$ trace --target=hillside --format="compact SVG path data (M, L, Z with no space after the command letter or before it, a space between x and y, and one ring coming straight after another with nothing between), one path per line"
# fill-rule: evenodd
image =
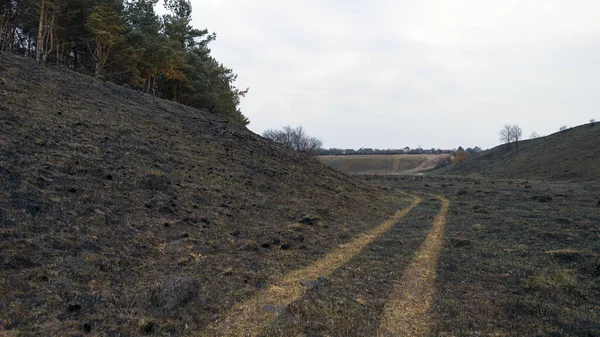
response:
M600 178L600 127L598 123L579 126L544 137L521 141L518 153L512 143L509 150L505 144L472 156L465 161L462 167L453 167L443 171L452 174L479 174L485 177L498 178L533 179L572 180L591 180Z
M42 66L28 59L0 54L0 299L0 335L72 336L87 332L111 336L147 333L180 336L184 330L197 331L220 318L233 304L268 286L276 276L307 264L393 215L399 209L409 205L409 199L395 192L362 185L308 157L292 152L245 129L207 113L66 70Z
M322 163L338 171L355 174L414 174L423 171L432 169L436 167L441 160L448 155L424 155L402 154L400 155L349 155L319 156L318 158Z

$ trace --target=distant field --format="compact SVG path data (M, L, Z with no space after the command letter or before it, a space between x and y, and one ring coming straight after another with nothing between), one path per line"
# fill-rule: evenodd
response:
M356 155L334 156L319 156L318 159L323 163L333 169L349 173L380 174L413 173L430 169L435 168L438 162L449 155L418 155L402 154L400 155Z

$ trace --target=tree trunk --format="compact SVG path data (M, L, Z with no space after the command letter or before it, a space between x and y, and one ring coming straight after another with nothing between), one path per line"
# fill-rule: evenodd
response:
M38 33L36 49L36 61L39 62L42 60L43 52L44 37L45 15L45 4L46 4L45 0L41 0L40 14L39 21Z
M99 79L103 78L102 77L102 67L100 63L98 62L96 62L95 67L95 77Z
M60 59L60 63L64 65L65 64L65 60L66 50L67 43L63 41L62 46L61 44Z
M154 95L154 77L153 75L149 75L147 79L147 84L146 93Z
M96 46L96 50L94 50L94 60L96 64L94 70L94 77L98 78L102 78L102 59L104 59L104 54L102 48L98 44L98 40L94 41L94 42Z
M102 78L102 61L104 57L102 48L99 47L101 46L96 45L95 58L95 77L98 78Z
M60 40L56 39L55 50L56 64L57 66L60 65L60 48L59 41Z
M10 35L9 47L8 51L11 53L14 53L14 48L16 41L16 37L15 39L16 33L16 24L12 29Z
M4 25L2 21L0 21L0 51L2 51L4 50L5 38L5 29Z
M7 28L7 24L5 24L4 19L3 21L0 17L0 51L3 51L6 37L5 36L5 31Z
M79 64L77 63L79 62L78 57L78 51L77 46L73 44L72 47L74 48L72 49L73 55L73 70L77 70Z
M54 24L56 16L56 10L54 10L51 21L50 22L49 27L50 28L45 30L46 41L45 43L43 57L43 61L46 62L48 61L48 58L53 50L54 46Z
M10 44L10 39L9 37L11 29L9 24L8 21L4 22L5 21L0 21L0 50L5 51L9 50Z

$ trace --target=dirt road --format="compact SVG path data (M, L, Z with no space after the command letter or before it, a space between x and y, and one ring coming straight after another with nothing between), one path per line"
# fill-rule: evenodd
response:
M412 204L378 226L344 244L305 268L293 271L281 276L269 287L245 301L239 303L220 319L203 331L202 336L247 336L312 335L318 332L328 335L376 335L380 336L425 335L428 330L427 314L432 300L437 260L439 255L449 201L441 196L412 196ZM432 210L437 214L433 217Z

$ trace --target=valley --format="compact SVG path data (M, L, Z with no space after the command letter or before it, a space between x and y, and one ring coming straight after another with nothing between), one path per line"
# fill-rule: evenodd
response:
M438 157L416 155L311 157L254 134L244 127L203 110L187 107L64 69L41 65L25 58L0 53L0 335L5 336L589 336L600 336L600 187L594 147L600 128L592 124L522 144L518 152L503 146L467 158L463 166L453 165L437 168Z

